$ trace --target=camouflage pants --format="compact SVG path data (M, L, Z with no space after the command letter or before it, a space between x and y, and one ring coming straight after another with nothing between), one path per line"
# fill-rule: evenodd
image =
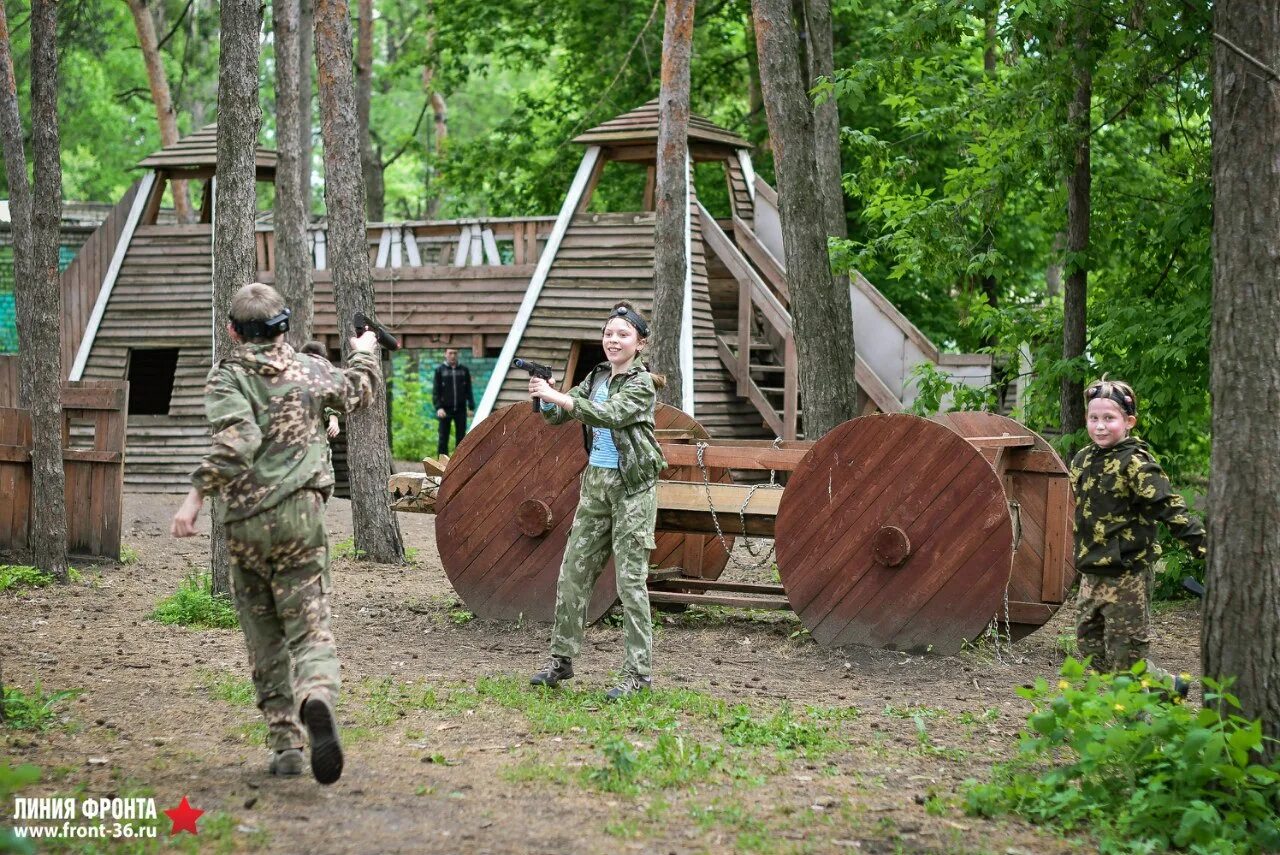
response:
M1129 571L1117 577L1106 577L1088 573L1082 573L1078 603L1077 638L1080 655L1092 657L1092 666L1099 671L1126 671L1139 661L1147 658L1149 644L1150 600L1155 568L1149 565ZM1166 674L1151 664L1148 659L1148 670L1153 676L1162 677Z
M339 664L330 627L328 547L324 523L324 498L318 491L301 490L267 512L226 525L231 567L231 582L251 664L258 705L268 725L268 746L275 751L304 746L304 736L299 717L300 702L312 694L336 703L339 686Z
M617 591L623 607L624 673L647 676L651 673L652 630L647 585L650 551L655 548L654 531L657 510L656 486L627 496L618 470L587 466L582 479L581 495L558 578L555 617L551 651L553 655L572 658L579 653L592 591L611 554L615 563Z

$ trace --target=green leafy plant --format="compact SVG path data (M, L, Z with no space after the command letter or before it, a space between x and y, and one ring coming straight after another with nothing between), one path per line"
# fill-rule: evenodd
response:
M431 401L430 379L423 379L418 359L404 358L397 355L393 360L393 391L391 409L393 455L399 459L417 460L436 453L438 434L438 421L430 411Z
M966 810L984 816L1012 813L1068 831L1092 831L1103 853L1144 853L1174 847L1207 854L1274 852L1280 845L1280 826L1274 821L1280 808L1280 761L1264 766L1262 725L1231 712L1240 702L1215 681L1205 679L1207 707L1197 710L1171 699L1167 686L1146 673L1143 663L1120 675L1088 674L1078 660L1068 659L1055 688L1042 679L1018 692L1034 705L1015 760L996 767L990 783L965 782Z
M139 552L134 548L127 545L122 545L120 550L118 563L122 565L131 565L137 563L139 559Z
M176 593L160 601L149 617L159 623L203 629L231 629L238 627L238 617L230 599L213 593L211 574L205 573L193 573L182 580Z
M37 567L25 565L0 565L0 592L22 588L34 588L47 586L55 580L53 575Z
M10 766L8 760L0 759L0 804L12 805L11 796L40 780L41 775L40 769L33 765ZM12 828L0 828L0 853L19 853L25 855L34 851L29 842L16 836Z
M64 704L82 693L83 689L72 689L53 692L46 692L38 679L28 694L15 686L5 686L3 690L4 724L8 729L35 731L41 732L47 730L57 717L59 710Z
M366 554L364 550L357 549L355 545L354 536L351 536L335 543L332 548L332 556L336 559L344 558L349 559L363 559Z

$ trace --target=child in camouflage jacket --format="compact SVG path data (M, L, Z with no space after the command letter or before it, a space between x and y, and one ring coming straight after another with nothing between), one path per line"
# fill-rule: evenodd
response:
M1127 383L1102 379L1086 389L1088 431L1093 444L1081 450L1071 462L1069 475L1076 500L1074 524L1076 569L1081 575L1077 637L1079 650L1100 671L1122 671L1147 658L1149 642L1149 607L1155 568L1162 551L1157 539L1157 522L1162 522L1198 558L1205 557L1205 533L1202 525L1189 514L1185 500L1171 489L1171 483L1145 443L1130 434L1137 420L1137 396ZM1148 662L1148 671L1159 679L1168 676ZM1185 678L1175 681L1178 692L1185 694Z

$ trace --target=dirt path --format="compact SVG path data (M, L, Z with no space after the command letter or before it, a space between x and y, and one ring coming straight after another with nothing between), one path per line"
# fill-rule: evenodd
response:
M207 555L207 537L175 542L166 532L177 498L130 495L126 501L124 541L139 556L136 564L88 568L84 584L0 595L0 648L6 681L22 688L83 689L58 725L43 733L3 731L9 760L41 766L45 779L23 794L153 794L162 809L186 797L203 811L198 851L344 852L939 852L1048 853L1093 850L1014 823L976 820L958 810L957 785L1013 753L1026 710L1013 689L1039 675L1052 677L1063 658L1059 636L1072 634L1066 614L997 659L988 649L953 657L917 656L878 650L824 651L808 640L790 615L758 617L696 610L662 617L655 638L655 683L661 690L649 703L604 709L599 698L620 658L619 630L604 625L590 628L572 690L531 693L523 679L544 657L548 628L473 620L455 599L438 560L430 517L400 517L416 562L402 569L335 559L334 628L343 662L347 770L339 784L323 790L309 778L283 781L266 776L262 726L248 691L246 656L238 630L195 631L156 623L146 616ZM1182 607L1157 615L1154 654L1168 667L1191 669L1196 657L1199 618L1194 608ZM350 534L348 503L336 499L328 512L333 544Z

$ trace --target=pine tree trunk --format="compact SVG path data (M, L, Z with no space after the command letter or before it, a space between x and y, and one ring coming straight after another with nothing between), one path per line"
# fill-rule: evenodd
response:
M771 150L762 92L761 93L758 53L751 16L749 14L746 29L746 46L748 75L746 83L748 102L747 126L749 139L758 143L751 153L754 159Z
M1280 161L1280 85L1242 55L1220 41L1213 44L1213 103L1214 271L1211 370L1213 448L1209 496L1209 556L1202 636L1204 673L1216 679L1236 678L1230 692L1239 698L1245 717L1262 719L1265 734L1280 740L1280 525L1280 435L1275 414L1280 413L1280 352L1275 341L1280 319ZM1273 0L1219 0L1214 7L1214 32L1272 69L1280 69L1280 12ZM1272 759L1280 755L1276 742L1267 747Z
M218 126L214 208L213 299L214 363L230 353L232 346L227 329L231 299L237 289L256 279L255 225L256 203L255 152L261 120L261 110L258 98L259 46L262 7L254 0L220 0L220 59L218 83ZM223 526L215 525L212 531L214 593L230 594L229 567Z
M857 415L858 389L855 379L855 355L849 288L837 285L831 271L827 247L827 231L823 208L812 201L819 198L814 147L814 120L799 62L799 49L788 0L752 0L763 96L773 145L794 338L798 357L799 388L805 438L817 439L842 422Z
M313 151L312 141L313 125L313 67L314 9L313 0L300 0L299 33L299 64L298 85L300 97L300 114L299 121L301 185L304 211L307 223L311 220L313 206L312 181Z
M1075 361L1083 357L1086 345L1088 260L1091 205L1091 152L1090 145L1092 89L1092 60L1090 52L1090 10L1082 6L1076 13L1073 25L1073 49L1072 66L1075 91L1068 109L1068 122L1072 138L1071 169L1067 177L1067 275L1064 283L1063 326L1063 358ZM1060 428L1065 435L1084 429L1085 411L1083 396L1083 379L1072 369L1060 382Z
M843 237L848 235L843 193L838 106L835 97L824 97L814 108L817 178L829 236ZM832 19L830 0L805 0L804 7L809 44L809 83L811 87L817 84L819 78L835 79Z
M328 237L337 315L342 326L344 356L349 348L347 332L356 311L374 316L374 295L370 276L360 165L359 133L353 81L348 0L317 0L315 7L315 38L325 170L325 199L329 224ZM352 512L355 544L372 562L395 563L403 562L403 545L396 515L389 508L386 485L391 473L390 447L387 438L386 393L384 384L378 384L374 403L348 417L348 447Z
M313 311L312 266L307 244L307 217L301 180L303 172L301 161L301 100L303 95L299 82L300 45L299 18L299 0L273 0L277 114L277 149L276 192L274 225L276 286L292 311L288 340L297 348L311 339Z
M696 0L667 0L661 66L660 108L656 158L655 231L653 338L649 361L654 371L667 377L667 385L658 392L658 401L680 408L684 407L680 352L686 277L689 261L686 249L686 215L689 198L688 134L690 86L690 62Z
M162 145L168 147L178 142L179 136L176 120L176 112L173 105L166 73L161 56L153 18L144 0L127 0L135 25L146 69L158 123ZM187 180L173 180L171 186L176 217L180 223L193 223L196 219L193 211Z
M28 542L32 564L52 574L61 581L67 581L67 539L62 440L62 413L59 393L63 377L60 353L61 295L58 264L61 210L61 183L57 99L56 0L33 0L31 7L31 87L33 183L28 185L7 21L3 23L0 63L5 78L0 96L0 130L11 197L12 232L14 237L15 297L19 337L20 405L30 410L32 423L31 498Z
M359 130L361 167L364 183L367 219L372 222L382 222L384 211L384 190L382 180L382 164L372 140L371 111L373 50L373 0L358 0L358 22L355 93Z
M447 107L445 99L441 93L433 88L435 76L433 67L436 32L434 21L434 4L428 0L425 6L427 20L425 42L427 63L422 70L422 82L424 93L428 94L433 115L433 130L429 148L433 154L428 163L428 197L426 209L426 219L434 219L438 211L441 193L438 177L444 149L447 139Z

